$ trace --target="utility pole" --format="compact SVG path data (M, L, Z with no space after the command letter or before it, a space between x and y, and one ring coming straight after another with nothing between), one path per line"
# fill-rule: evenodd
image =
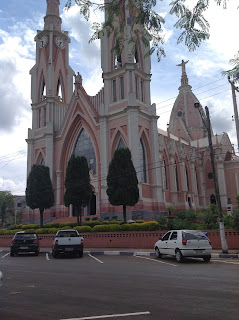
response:
M228 81L231 85L232 92L232 96L234 109L234 117L236 126L237 142L237 150L239 153L239 124L238 113L236 97L236 93L235 91L239 92L239 89L235 86L234 82L230 80L230 77L228 77Z
M209 110L207 106L205 107L206 115L206 121L204 117L204 116L199 108L201 103L197 102L195 104L194 102L194 107L198 109L204 125L207 131L208 135L209 148L210 152L211 164L212 167L214 184L216 201L218 211L219 223L220 234L222 250L223 253L228 253L228 248L226 239L225 234L224 223L222 209L220 195L218 183L218 178L215 166L214 150L213 148L211 132L211 126L210 119Z

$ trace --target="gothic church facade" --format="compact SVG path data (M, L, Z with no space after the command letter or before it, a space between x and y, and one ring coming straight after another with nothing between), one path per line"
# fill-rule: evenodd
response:
M128 207L127 219L153 219L171 206L177 209L198 209L206 207L215 202L215 196L207 135L201 117L193 105L197 100L189 85L184 61L179 65L182 69L181 83L178 96L173 106L167 132L157 127L156 105L151 102L150 86L151 70L150 56L145 56L147 49L138 38L137 49L134 53L130 44L126 43L119 59L112 49L115 45L113 36L101 35L101 60L103 87L95 96L89 96L84 89L80 73L76 75L69 65L69 51L70 39L67 32L61 30L61 19L59 13L59 0L47 0L47 7L43 30L36 32L36 63L30 72L31 76L32 128L28 130L28 143L27 176L33 164L48 165L55 192L55 206L45 212L44 217L49 219L74 216L74 208L64 207L64 183L67 165L71 154L84 155L88 161L93 192L91 202L84 210L83 216L104 219L105 216L122 218L122 208L110 206L106 192L108 168L115 150L120 147L129 147L139 182L140 200L134 207ZM222 206L226 211L229 203L236 205L235 195L239 193L239 162L228 136L225 132L223 135L213 135L213 140ZM39 212L28 208L24 215L24 219L35 223L39 218ZM123 7L126 17L130 18L131 13Z

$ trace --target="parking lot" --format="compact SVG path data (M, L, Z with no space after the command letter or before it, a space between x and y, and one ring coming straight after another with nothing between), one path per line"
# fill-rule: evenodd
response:
M175 259L166 257L158 260L154 257L136 256L89 255L85 253L83 258L73 257L65 257L54 259L50 254L42 253L38 256L28 255L22 255L10 257L9 253L4 252L0 254L0 269L3 274L3 284L0 288L0 320L28 320L93 319L127 319L131 320L174 319L237 319L239 310L239 259L214 259L209 263L205 263L200 259L189 259L184 263L177 263Z

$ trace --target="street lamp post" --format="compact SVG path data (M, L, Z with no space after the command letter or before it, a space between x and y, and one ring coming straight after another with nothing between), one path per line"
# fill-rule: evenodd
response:
M209 110L207 106L205 107L206 115L206 120L200 109L200 103L195 101L194 106L197 110L198 109L200 115L202 119L204 125L207 131L208 137L209 146L211 162L214 183L216 202L218 210L219 222L220 233L222 250L223 253L228 253L228 248L226 239L225 235L224 224L222 209L220 196L218 182L218 178L216 170L215 165L214 151L212 142L211 129L210 119Z

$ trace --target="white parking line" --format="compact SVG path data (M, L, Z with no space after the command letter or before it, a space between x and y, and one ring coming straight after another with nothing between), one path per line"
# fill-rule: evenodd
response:
M146 259L156 262L169 265L177 267L178 265L173 264L165 262L158 260L153 259L145 257L135 255L135 257L143 259Z
M239 262L237 262L225 261L213 259L210 261L215 261L223 263L234 264L239 265Z
M50 261L48 260L50 260L49 255L50 254L46 253L46 260Z
M90 254L87 255L101 263L103 263L103 262ZM82 319L83 319L83 318L82 317Z
M118 314L106 315L96 316L86 317L78 318L62 319L60 320L82 320L99 319L111 318L122 317L131 316L146 315L150 315L150 312L148 311L144 312L138 312L132 313Z
M2 258L3 258L9 255L10 253L9 251L8 253L1 257Z

